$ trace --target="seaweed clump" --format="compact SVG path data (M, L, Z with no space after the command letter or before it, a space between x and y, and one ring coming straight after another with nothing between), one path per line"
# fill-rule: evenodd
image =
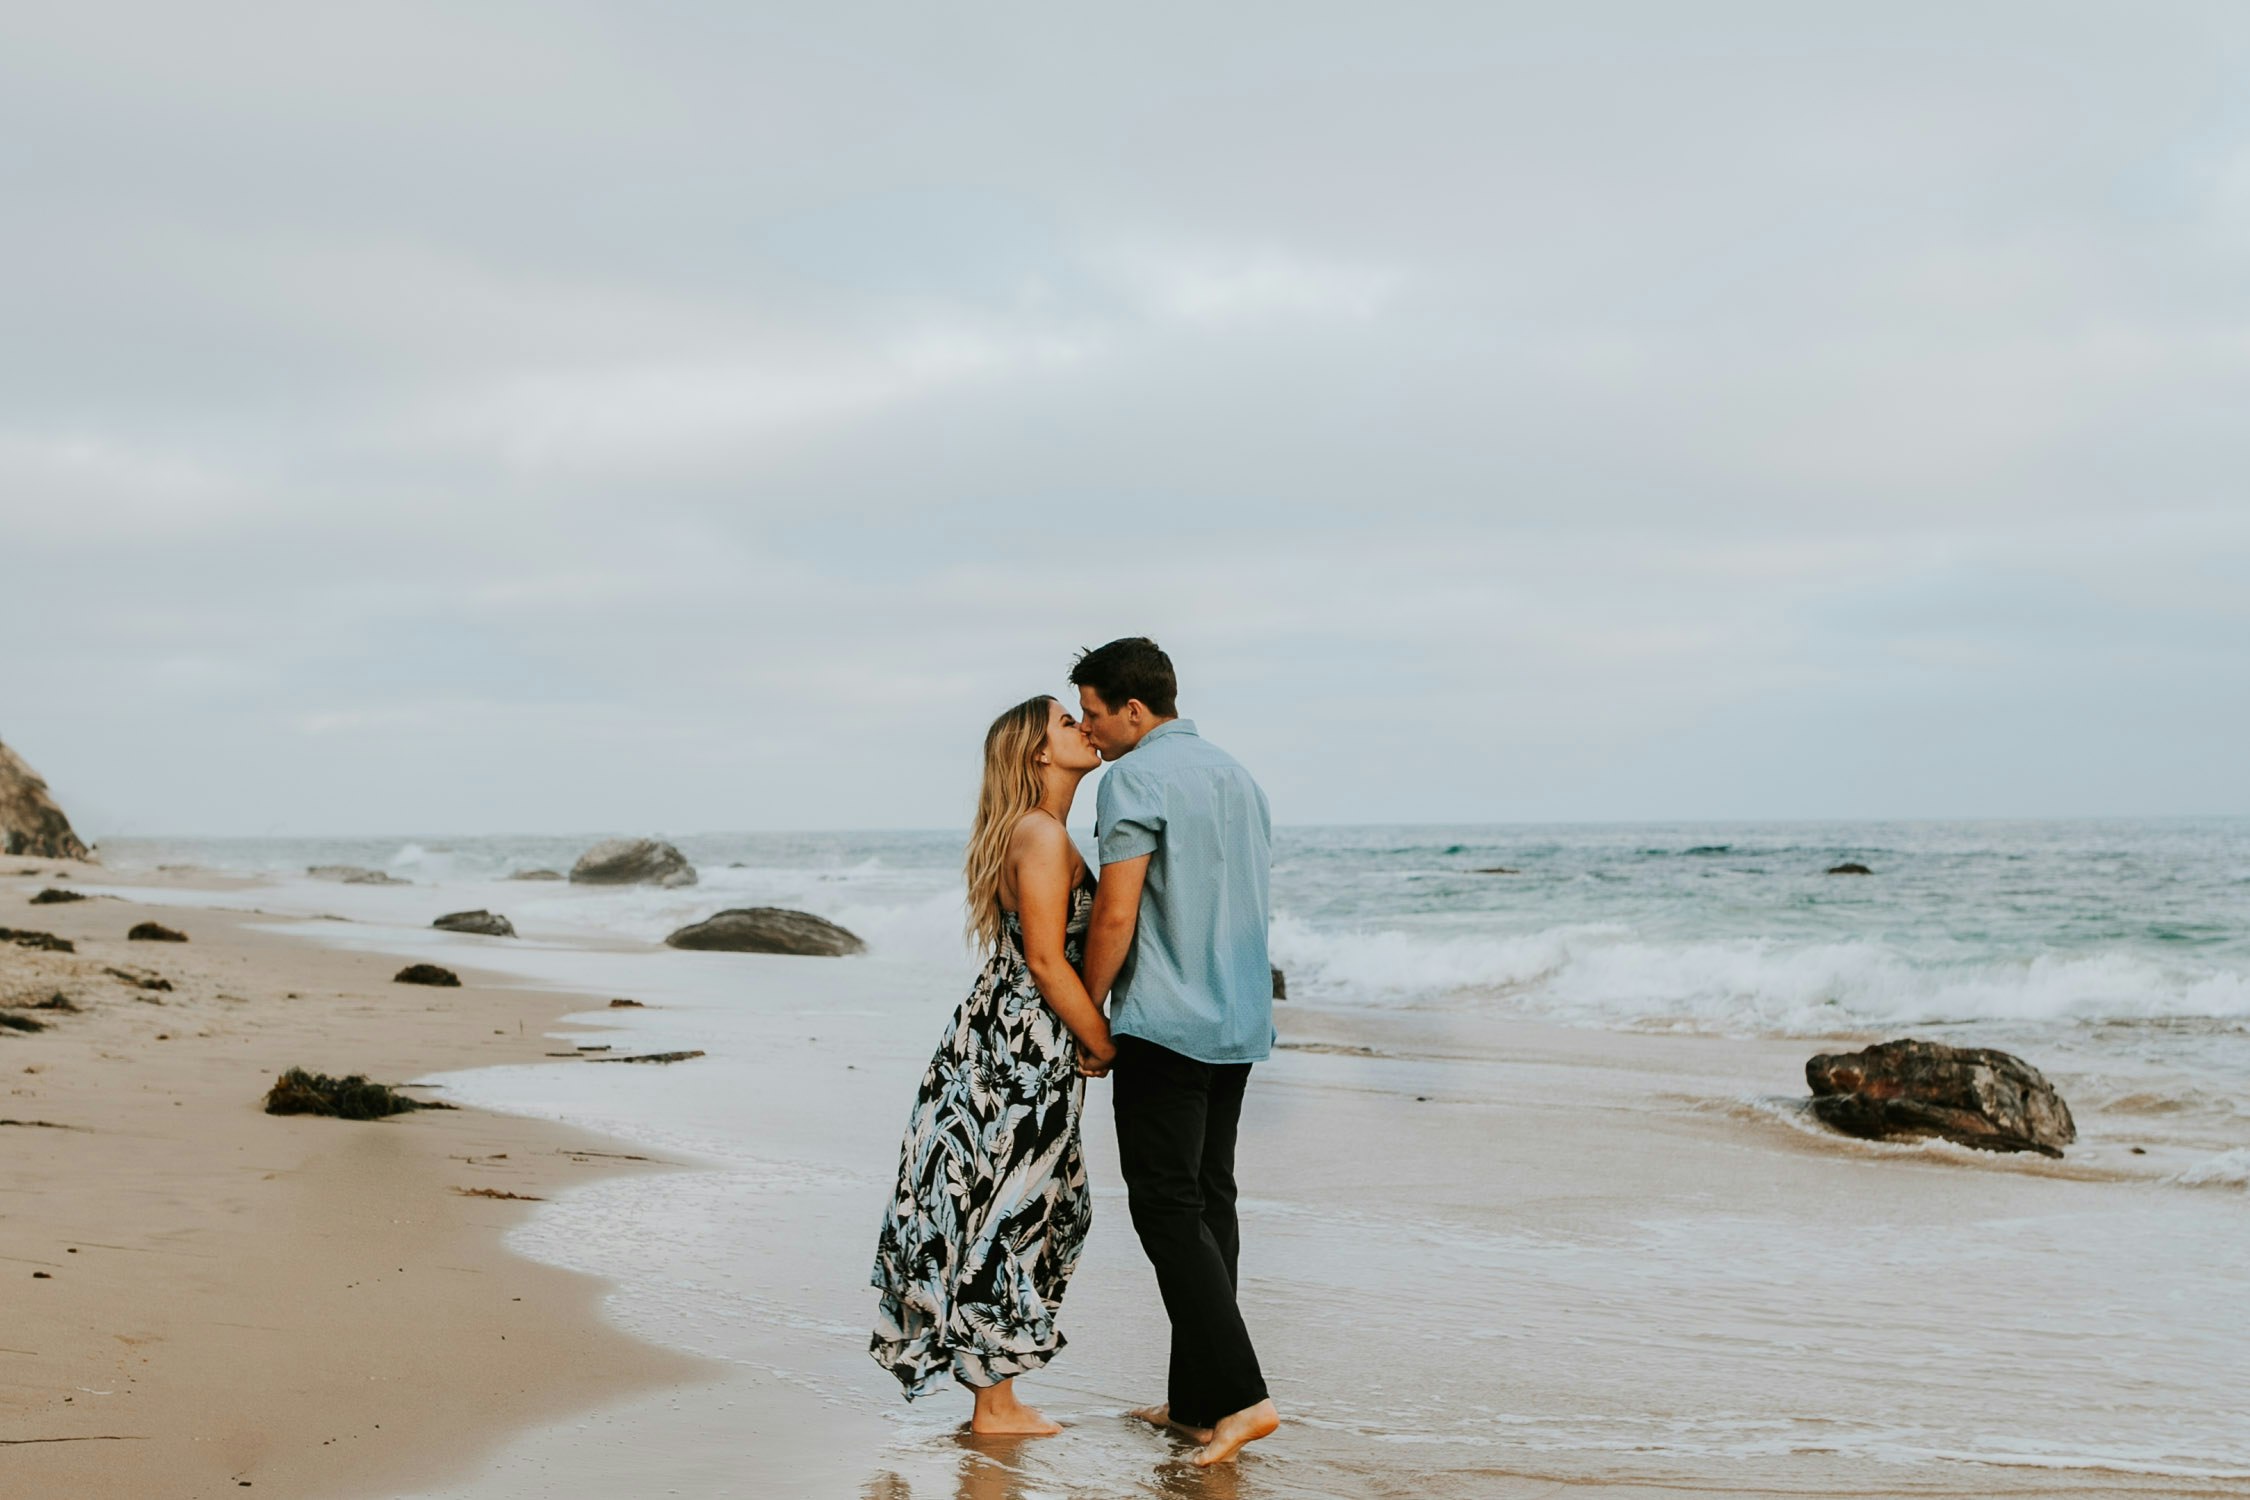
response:
M359 1074L338 1078L294 1068L279 1076L264 1100L264 1112L275 1115L312 1114L355 1120L369 1120L417 1110L454 1108L449 1104L412 1098L387 1085L374 1082Z

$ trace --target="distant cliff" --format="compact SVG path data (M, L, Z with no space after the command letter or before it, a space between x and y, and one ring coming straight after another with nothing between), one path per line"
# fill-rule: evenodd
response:
M74 832L66 816L50 797L45 781L4 743L0 743L0 853L46 858L90 859L90 851Z

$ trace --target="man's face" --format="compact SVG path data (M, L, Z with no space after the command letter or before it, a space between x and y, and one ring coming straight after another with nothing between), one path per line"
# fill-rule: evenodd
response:
M1137 700L1130 700L1120 708L1110 708L1091 687L1080 686L1078 692L1081 706L1080 725L1104 761L1113 761L1134 749L1146 728L1146 713Z

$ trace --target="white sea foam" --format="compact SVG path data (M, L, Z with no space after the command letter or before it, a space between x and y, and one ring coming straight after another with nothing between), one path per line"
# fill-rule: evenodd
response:
M2172 1181L2184 1186L2250 1188L2250 1148L2238 1148L2218 1154L2176 1175Z
M2144 1020L2250 1017L2250 976L2227 970L2167 966L2142 955L2112 952L2006 961L1947 962L1918 958L1876 941L1789 943L1767 938L1655 943L1612 924L1580 924L1509 936L1424 936L1400 931L1324 932L1285 915L1274 923L1274 958L1288 973L1293 995L1351 1003L1469 1003L1496 1000L1535 1014L1586 1024L1816 1035L1862 1027L1971 1021Z

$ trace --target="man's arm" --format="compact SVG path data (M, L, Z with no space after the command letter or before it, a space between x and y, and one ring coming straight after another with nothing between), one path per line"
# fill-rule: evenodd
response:
M1135 934L1142 891L1151 854L1103 865L1085 947L1084 972L1085 989L1096 1006L1104 1004L1129 953Z

